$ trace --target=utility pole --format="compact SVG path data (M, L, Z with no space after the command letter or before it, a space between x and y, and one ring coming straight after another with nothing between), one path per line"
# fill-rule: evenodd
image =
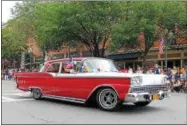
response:
M166 50L165 57L165 64L167 70L167 54L168 42L167 43L168 39L171 44L171 42L174 37L174 35L172 31L171 30L168 34L168 38L166 38L166 42L165 45L166 43L165 48L165 52Z
M165 67L167 70L167 39L166 37L165 44Z

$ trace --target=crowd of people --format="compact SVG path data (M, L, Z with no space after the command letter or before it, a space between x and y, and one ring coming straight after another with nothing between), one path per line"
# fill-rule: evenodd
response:
M121 67L120 66L120 71L126 73L137 73L142 74L140 73L149 74L162 74L167 76L167 81L169 85L170 83L171 89L175 90L177 87L177 91L180 91L180 88L184 86L187 88L187 68L185 69L184 67L180 68L175 66L173 68L169 68L165 69L161 68L162 67L156 64L153 67L149 68L147 67L144 69L139 66L137 66L137 69L133 69L130 67L127 68L129 69L125 69Z
M39 70L39 68L35 67L31 68L33 69L24 68L24 69L19 68L21 69L17 69L7 68L3 70L2 71L2 79L5 80L12 80L14 73L15 72L38 72Z
M155 66L150 68L146 67L145 69L141 68L143 67L137 66L137 69L132 69L134 68L129 67L126 69L125 69L122 67L120 67L120 71L122 72L129 73L138 73L153 74L160 74L167 75L169 81L170 80L176 80L180 79L187 80L187 69L183 68L185 67L182 68L176 67L164 69L159 66L160 65L155 64Z
M156 64L153 67L149 68L147 67L143 69L143 68L139 66L138 65L136 69L130 68L132 67L124 68L121 66L119 66L119 70L122 72L126 73L130 73L147 74L162 74L167 76L167 79L169 83L173 88L181 86L184 84L186 88L187 86L187 67L186 70L183 66L182 68L176 67L164 69L160 66ZM38 72L39 70L39 68L37 67L31 69L31 70L26 68L24 69L8 69L2 70L2 79L7 80L11 80L13 78L14 72ZM64 67L64 71L65 71L70 68L65 67L67 68Z

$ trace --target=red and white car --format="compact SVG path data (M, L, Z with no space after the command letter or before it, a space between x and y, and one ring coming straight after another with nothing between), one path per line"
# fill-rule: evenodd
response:
M165 81L166 77L163 75L159 75L137 74L133 74L123 73L118 70L112 60L101 58L87 57L89 58L73 58L73 66L70 73L64 73L64 66L68 61L70 59L62 59L47 61L44 65L40 72L28 73L15 73L17 88L24 91L31 91L33 96L35 99L48 98L56 99L73 102L85 104L89 102L96 101L99 107L104 110L108 110L108 111L117 109L121 105L127 103L133 103L138 106L144 106L148 105L151 101L156 100L161 100L168 96L168 87Z

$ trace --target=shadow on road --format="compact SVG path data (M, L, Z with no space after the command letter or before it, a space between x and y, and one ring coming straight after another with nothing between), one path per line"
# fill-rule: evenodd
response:
M143 107L138 107L134 105L123 105L119 111L118 112L122 113L126 112L127 113L133 113L137 112L135 113L148 112L152 112L156 111L157 112L164 109L160 108L162 107L150 106L150 105Z
M154 111L159 112L161 110L165 110L160 107L154 106L149 105L144 107L138 107L134 105L132 105L126 104L128 105L124 105L118 110L114 112L117 113L135 113L150 112L156 112ZM89 105L75 103L58 100L50 99L43 99L39 101L46 101L57 104L61 105L70 106L82 108L90 110L99 110L101 111L97 105L96 103Z

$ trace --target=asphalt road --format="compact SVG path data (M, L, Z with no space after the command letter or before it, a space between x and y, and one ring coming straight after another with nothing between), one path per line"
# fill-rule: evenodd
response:
M100 124L98 123L105 124L178 124L186 124L187 122L186 114L187 110L187 99L185 94L172 93L170 98L160 101L154 101L146 107L140 108L136 107L133 105L129 105L123 106L121 110L116 112L109 112L103 111L96 107L90 107L78 104L64 102L60 101L52 100L44 99L46 100L35 100L30 97L30 93L26 92L22 92L16 89L14 82L10 81L2 81L2 123L5 124L42 124L40 123L47 124Z

